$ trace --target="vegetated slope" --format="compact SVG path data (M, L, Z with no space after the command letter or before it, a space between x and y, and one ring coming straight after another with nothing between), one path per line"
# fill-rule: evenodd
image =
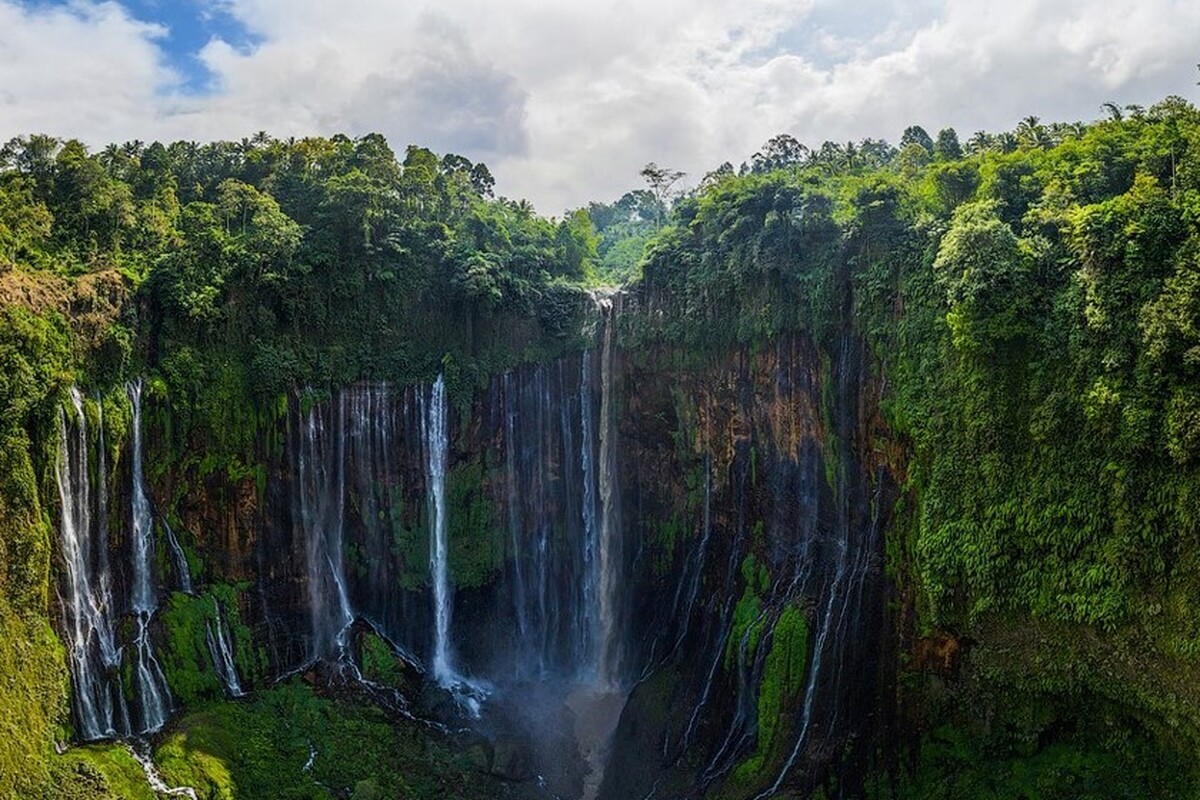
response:
M720 170L678 205L653 243L633 291L642 304L621 334L627 350L668 348L684 360L732 348L761 348L785 334L801 333L832 353L848 322L869 344L889 426L907 454L902 507L886 537L888 568L898 591L900 727L915 757L881 762L905 796L1134 795L1190 789L1200 740L1200 700L1193 691L1200 636L1200 471L1200 118L1190 104L1172 97L1144 112L1085 126L1045 126L1030 118L1013 134L974 137L964 149L949 131L933 138L910 129L898 151L875 141L805 152L777 139L741 176ZM597 242L586 214L545 221L523 204L493 199L486 168L413 147L399 163L380 137L114 147L90 156L80 144L33 137L9 143L0 180L0 256L5 262L0 350L6 485L0 498L5 569L0 584L6 670L22 683L0 706L16 727L0 752L0 788L27 796L51 780L50 745L65 712L63 656L48 627L56 407L67 384L79 380L109 396L131 375L147 372L171 410L153 447L178 497L211 479L258 481L262 443L278 426L282 397L299 385L327 387L367 377L410 383L442 369L460 399L498 369L575 349Z
M703 346L730 340L754 342L796 325L828 338L845 281L853 285L853 316L873 348L886 387L885 412L893 431L910 441L906 510L889 536L889 565L901 590L903 733L922 738L921 756L899 780L907 796L966 797L1013 794L1123 796L1180 789L1200 743L1200 710L1194 690L1199 617L1196 537L1200 526L1200 250L1200 119L1192 106L1173 97L1128 119L1050 128L1028 119L1015 136L977 137L965 156L947 131L926 147L917 137L882 166L864 166L861 149L832 147L761 174L715 176L710 186L681 205L644 264L643 291L673 312L650 318L644 337Z

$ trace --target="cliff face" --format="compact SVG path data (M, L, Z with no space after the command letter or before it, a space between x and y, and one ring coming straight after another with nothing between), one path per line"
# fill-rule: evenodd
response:
M848 329L828 347L796 334L762 346L693 353L667 347L626 350L620 299L600 298L589 350L497 374L472 390L366 383L325 391L302 390L254 421L254 452L236 469L213 470L202 441L152 383L142 416L123 415L119 396L102 403L83 397L62 428L77 473L65 491L112 518L90 528L84 570L113 597L106 630L142 663L88 655L105 700L140 720L139 663L151 664L165 674L168 711L255 687L314 663L362 660L350 624L359 619L466 708L487 696L503 722L485 717L480 730L515 730L531 741L532 771L551 774L552 789L570 796L625 798L658 790L676 796L752 797L778 787L812 788L831 775L852 787L887 721L891 658L883 541L903 464L879 417L879 386L863 343ZM147 563L156 601L147 623L131 601L136 523L134 442L144 441L152 552ZM59 511L58 584L74 581L61 533L71 526ZM548 754L563 740L581 750L565 764ZM88 739L107 733L84 724L76 704L76 732ZM527 709L545 707L557 722L542 724ZM612 750L602 745L615 724Z
M493 376L483 389L451 398L444 442L430 428L436 395L430 386L352 385L328 395L294 395L261 436L261 464L241 474L199 473L200 458L166 461L170 403L151 396L146 435L156 534L155 580L166 598L152 637L178 704L222 690L219 652L187 627L228 625L236 669L247 688L321 660L347 658L349 621L365 620L403 656L430 669L443 643L452 685L500 698L547 691L562 706L576 686L595 687L605 696L626 698L603 786L589 790L614 799L665 790L677 796L749 797L775 786L813 787L833 772L852 782L885 723L890 676L883 543L901 464L881 422L869 356L851 331L827 349L802 336L783 337L762 348L691 355L668 349L625 353L619 346L620 315L604 311L589 351ZM447 604L437 600L438 557L434 549L439 515L446 527ZM107 540L114 564L129 560L123 522ZM186 596L168 535L180 542L194 594ZM107 481L114 505L127 493L129 475L120 469ZM445 450L444 476L430 470L439 446ZM116 596L127 582L118 569Z
M626 524L636 542L633 631L643 670L619 729L604 797L643 796L656 788L667 796L697 796L712 788L718 796L747 797L781 786L812 787L835 769L847 786L886 720L890 658L885 655L887 582L883 568L883 536L896 495L897 460L878 416L878 388L861 345L849 332L829 352L803 337L782 338L761 349L715 354L699 364L686 362L681 352L659 351L631 360L625 372L624 437Z

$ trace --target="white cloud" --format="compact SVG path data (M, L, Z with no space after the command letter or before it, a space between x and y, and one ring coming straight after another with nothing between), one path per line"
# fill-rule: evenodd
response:
M246 53L215 40L200 55L217 79L213 94L192 98L173 92L176 80L158 54L158 29L135 22L117 5L77 2L64 11L30 11L10 0L0 0L0 115L8 135L38 130L80 136L95 144L123 138L236 138L261 129L281 135L383 132L399 152L410 141L488 161L504 194L529 197L548 214L594 199L610 199L638 183L638 169L650 159L686 170L696 179L723 160L745 160L768 137L785 130L810 144L870 136L896 139L906 125L956 126L964 136L979 128L1006 129L1028 113L1051 119L1094 118L1102 101L1150 103L1171 92L1193 97L1200 5L1182 0L1012 0L1008 2L871 0L853 7L827 0L694 0L687 2L548 3L544 0L448 0L427 4L364 0L333 4L319 0L220 0L260 43Z
M166 66L154 41L165 32L159 27L134 21L115 3L76 3L66 7L30 8L8 1L0 3L0 135L61 132L83 135L97 141L125 135L133 120L141 119L151 128L156 93L175 85L178 79Z

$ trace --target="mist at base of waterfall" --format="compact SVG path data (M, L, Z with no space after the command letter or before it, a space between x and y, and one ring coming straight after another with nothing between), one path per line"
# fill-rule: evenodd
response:
M550 795L561 800L596 800L601 785L612 739L628 696L627 691L567 678L546 677L500 687L488 700L478 728L492 739L494 747L505 752L521 751L528 756L530 778L541 784Z

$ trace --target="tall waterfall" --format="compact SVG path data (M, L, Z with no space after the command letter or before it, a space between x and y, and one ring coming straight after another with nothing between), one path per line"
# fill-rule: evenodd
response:
M440 684L447 686L455 682L457 677L452 664L451 648L449 643L453 600L449 583L445 485L448 454L447 404L444 377L440 374L428 393L428 398L425 402L422 423L423 440L426 456L430 536L430 573L434 606L433 654L432 660L433 674Z
M100 557L107 549L107 530L102 514L95 520L92 514L92 487L88 467L88 431L82 394L73 386L70 395L75 414L75 437L70 437L65 410L60 407L58 417L60 444L56 468L56 477L61 503L61 537L66 583L63 599L64 627L68 637L69 665L73 684L72 703L79 735L84 741L114 736L128 727L120 712L123 706L117 676L121 655L115 642L111 594L106 589L107 577L99 568ZM96 488L98 496L106 493L105 476L101 475Z
M296 468L295 507L299 538L305 544L307 591L311 629L308 657L313 660L331 656L340 657L345 651L349 626L353 618L343 566L343 549L345 498L345 435L346 403L344 394L339 396L335 411L324 415L317 406L299 415L296 442Z
M158 730L166 721L170 707L170 699L162 669L155 656L149 634L149 624L157 605L157 594L154 582L153 563L154 546L153 517L144 482L142 427L142 381L138 379L126 385L133 412L131 547L132 551L131 606L136 618L136 628L134 636L134 672L133 687L138 699L140 722L137 732L143 733Z
M612 298L601 298L598 304L603 319L602 328L600 376L601 386L598 475L600 507L596 565L598 571L597 588L598 625L597 636L597 679L601 684L615 686L621 681L621 644L618 633L618 596L622 557L617 470L617 430L613 380L615 368L614 330L616 309Z
M582 483L582 502L581 513L584 531L583 552L584 578L582 586L584 611L587 622L590 670L593 679L599 676L595 656L601 649L598 645L601 629L600 596L602 592L599 564L599 553L601 546L601 525L599 513L594 421L592 388L595 381L595 369L593 352L590 348L582 355L580 392L581 440L580 455Z
M89 468L91 448L84 397L75 387L69 391L75 419L73 433L64 408L59 409L60 448L55 470L61 505L61 543L65 570L63 600L64 628L67 634L72 687L72 707L79 738L89 740L155 731L165 723L171 707L170 695L150 638L150 624L158 604L153 563L154 541L153 516L143 476L142 385L139 380L126 386L132 410L129 595L127 607L133 616L132 637L127 646L119 644L116 633L119 610L114 596L109 564L108 467L102 405L97 403L98 425L94 476ZM128 653L130 685L135 702L130 710L122 688L122 666Z
M131 602L135 612L150 612L156 608L156 595L153 573L154 540L153 535L153 518L145 486L142 454L143 450L141 420L143 382L139 379L127 384L126 389L133 411L132 492L132 528L131 537L132 557Z

